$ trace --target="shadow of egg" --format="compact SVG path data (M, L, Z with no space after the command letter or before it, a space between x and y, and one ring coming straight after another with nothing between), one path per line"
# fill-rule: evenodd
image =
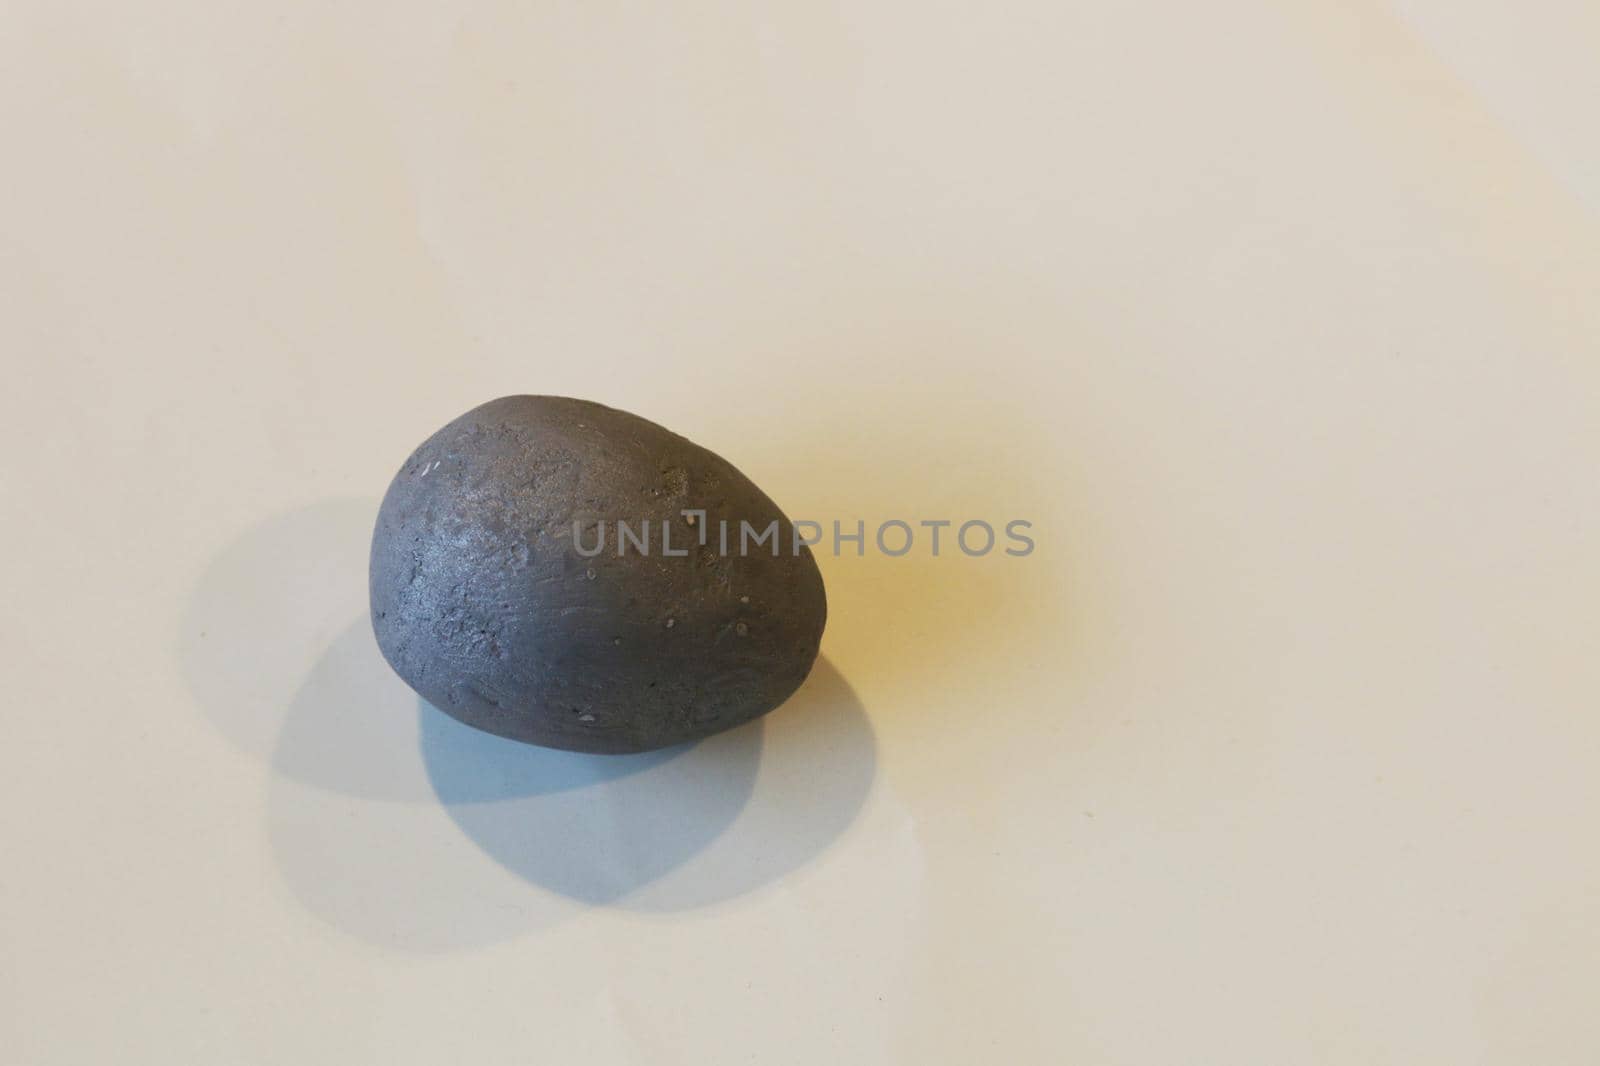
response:
M874 741L863 709L838 672L823 658L798 692L782 707L761 719L686 747L632 756L588 755L535 748L474 731L424 703L421 709L423 759L439 800L464 833L501 865L531 883L576 900L650 910L677 910L705 906L752 890L813 859L850 824L866 798L875 770Z
M422 756L439 801L464 833L494 859L519 877L564 896L590 903L612 903L660 877L693 856L730 825L751 795L762 750L762 725L759 720L688 746L632 755L597 755L540 748L476 731L422 701L420 705Z
M359 612L366 627L366 563L376 503L358 499L330 499L273 516L246 530L209 562L190 595L178 636L177 655L184 677L203 712L224 737L243 750L266 759L281 746L280 734L295 701L305 699L307 683L351 686L358 680L351 669L371 665L365 651L348 637L352 617ZM374 677L398 682L380 660ZM321 783L338 788L343 770ZM335 645L336 661L329 663L330 643Z

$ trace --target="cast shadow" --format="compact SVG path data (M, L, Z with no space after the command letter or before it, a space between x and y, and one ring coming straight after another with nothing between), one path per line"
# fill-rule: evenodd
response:
M364 621L352 627L351 618L366 611L366 566L377 501L334 497L273 515L245 529L208 562L191 593L177 636L176 658L197 705L223 738L248 755L268 762L282 745L281 735L294 703L312 690L340 689L352 706L374 693L371 666L383 663L375 646L363 647L360 642ZM315 759L319 765L287 767L288 772L327 787L363 792L363 784L349 782L349 763L334 766L332 756ZM395 678L395 685L381 692L385 700L408 689ZM339 650L330 656L330 642Z
M768 716L696 744L632 756L588 755L533 747L473 730L420 701L386 669L363 618L332 643L289 705L267 787L268 830L275 863L296 900L322 922L358 939L401 951L438 952L482 947L562 923L592 906L677 913L710 906L774 883L823 853L853 822L868 796L876 769L875 741L864 711L846 682L824 658L792 699Z
M863 708L843 676L823 657L796 695L768 716L690 746L633 756L587 755L534 748L473 730L422 702L421 746L430 781L449 815L488 855L522 879L577 901L665 911L703 907L756 889L807 862L847 829L866 799L876 767L875 742Z
M341 932L388 948L430 952L472 948L530 934L598 905L669 912L703 908L770 884L815 858L848 828L866 800L876 771L875 740L865 712L850 687L825 658L790 701L763 719L693 745L629 758L556 752L481 734L424 705L382 660L365 614L365 559L372 505L335 499L272 517L244 533L208 566L191 599L176 651L199 706L224 737L267 767L265 807L269 851L291 894L309 913Z

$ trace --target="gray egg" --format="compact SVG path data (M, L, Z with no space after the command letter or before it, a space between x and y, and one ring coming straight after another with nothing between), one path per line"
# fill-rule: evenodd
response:
M498 735L555 748L598 753L629 753L661 748L737 726L777 707L803 682L816 657L827 614L823 582L811 552L773 501L723 458L643 418L595 403L560 397L512 396L485 403L449 423L417 448L391 483L380 507L370 557L370 612L381 653L401 677L434 706L469 725Z

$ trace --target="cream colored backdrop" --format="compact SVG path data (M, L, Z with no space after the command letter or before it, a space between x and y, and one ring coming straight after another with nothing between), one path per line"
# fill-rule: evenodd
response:
M0 339L7 733L0 751L0 1045L11 1063L1396 1063L1593 1063L1600 982L1600 655L1600 9L1581 0L1086 2L28 2L0 10ZM824 557L832 617L814 682L770 720L669 759L610 764L491 744L423 709L377 657L364 622L365 546L377 497L412 445L467 406L511 391L580 395L641 413L725 454L800 518L1033 520L1030 558Z

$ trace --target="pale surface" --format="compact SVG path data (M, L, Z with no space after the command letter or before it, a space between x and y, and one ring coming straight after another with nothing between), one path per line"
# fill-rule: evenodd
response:
M1591 2L924 3L52 3L9 3L0 17L5 194L1 215L7 731L0 757L0 1048L12 1063L1202 1063L1591 1064L1600 1041L1600 702L1600 121L1600 10ZM1031 518L1040 548L1030 559L823 558L833 614L816 683L765 723L665 761L614 766L488 742L420 709L375 653L364 619L365 545L377 496L413 444L474 402L522 390L587 396L649 416L730 457L798 518Z

